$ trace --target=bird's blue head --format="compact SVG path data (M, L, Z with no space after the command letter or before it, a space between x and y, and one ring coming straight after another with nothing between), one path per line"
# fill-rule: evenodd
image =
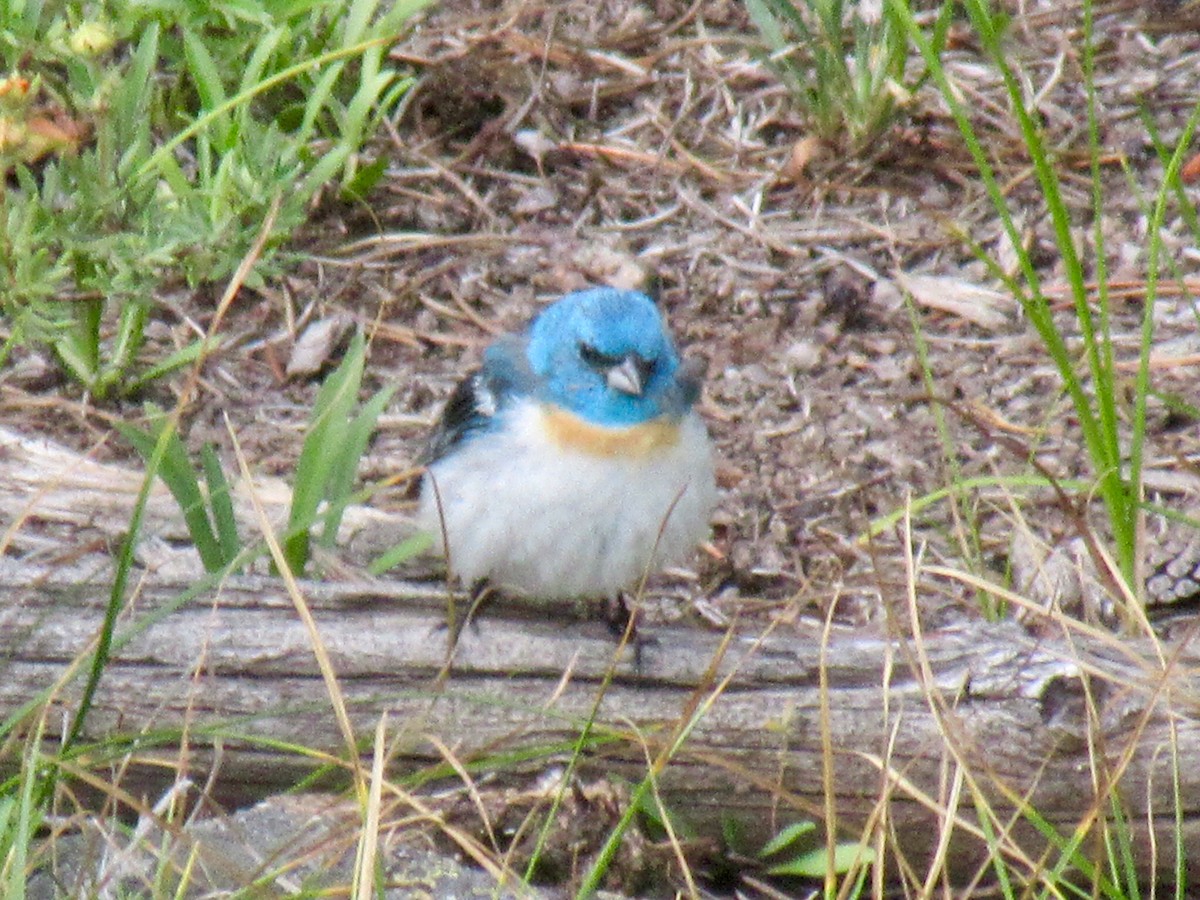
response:
M560 406L595 424L626 427L663 416L678 419L691 407L699 393L699 380L693 370L682 365L660 314L650 298L638 292L608 288L597 288L572 293L545 309L533 322L528 333L527 358L543 399Z

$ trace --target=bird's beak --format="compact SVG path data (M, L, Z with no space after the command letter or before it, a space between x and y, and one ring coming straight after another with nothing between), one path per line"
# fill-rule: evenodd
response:
M617 391L632 396L641 396L644 387L642 373L634 356L629 355L621 363L608 369L606 378L608 386Z

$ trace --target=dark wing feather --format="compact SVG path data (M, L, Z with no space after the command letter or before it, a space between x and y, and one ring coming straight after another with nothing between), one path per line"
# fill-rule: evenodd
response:
M420 458L420 463L426 465L439 459L474 433L486 427L496 412L497 398L481 370L474 370L458 383L446 404L439 420L429 437L427 444Z
M535 393L537 380L529 369L526 354L526 339L521 336L506 336L497 340L485 351L483 367L473 371L460 381L451 395L420 459L420 463L426 465L439 459L474 435L491 427L496 415L504 409L513 398Z

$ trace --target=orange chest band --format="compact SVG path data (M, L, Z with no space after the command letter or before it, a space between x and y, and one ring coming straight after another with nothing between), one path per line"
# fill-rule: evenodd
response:
M544 408L542 414L543 424L551 440L559 446L593 456L610 457L645 457L675 445L679 440L679 424L668 421L654 421L621 428L602 426L587 422L576 415L560 408Z

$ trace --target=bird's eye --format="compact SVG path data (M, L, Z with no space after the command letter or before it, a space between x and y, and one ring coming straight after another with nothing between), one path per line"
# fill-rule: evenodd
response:
M621 364L622 360L621 356L615 356L603 353L593 346L582 341L579 345L580 358L590 367L599 370L607 370Z

